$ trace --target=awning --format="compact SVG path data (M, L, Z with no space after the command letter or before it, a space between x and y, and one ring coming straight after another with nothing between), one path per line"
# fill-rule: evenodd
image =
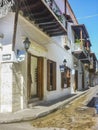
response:
M80 30L82 30L82 39L90 38L89 37L89 35L84 24L79 24L81 25L72 25L72 28L75 33L78 39L79 38L80 40Z

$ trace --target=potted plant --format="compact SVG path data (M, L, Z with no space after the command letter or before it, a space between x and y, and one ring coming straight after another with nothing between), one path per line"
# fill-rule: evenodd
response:
M80 39L75 39L75 43L80 44L81 43Z

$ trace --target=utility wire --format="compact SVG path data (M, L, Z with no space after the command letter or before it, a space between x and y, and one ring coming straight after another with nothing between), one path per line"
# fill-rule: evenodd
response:
M94 14L94 15L85 16L83 17L77 18L78 20L81 19L87 19L91 18L96 17L98 16L98 14Z

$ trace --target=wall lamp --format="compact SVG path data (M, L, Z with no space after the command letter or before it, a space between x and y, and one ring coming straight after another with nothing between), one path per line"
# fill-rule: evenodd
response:
M63 61L64 68L65 67L67 62L65 58Z
M63 72L65 71L67 61L66 60L65 58L63 61L63 63L64 64L60 65L60 71Z
M26 37L23 43L24 45L25 50L27 51L29 49L31 42L30 42L28 37Z

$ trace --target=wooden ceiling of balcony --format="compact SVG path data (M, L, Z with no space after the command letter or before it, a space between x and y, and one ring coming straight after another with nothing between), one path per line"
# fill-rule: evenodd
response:
M20 6L20 10L22 11L24 16L29 18L30 21L32 21L42 29L43 31L44 32L50 36L66 35L64 34L66 34L66 30L61 24L59 20L57 20L57 19L54 15L53 13L46 5L42 0L21 0Z
M83 63L86 64L84 63L89 64L90 62L90 60L88 56L82 51L75 51L71 53L73 54L73 55Z
M79 38L80 39L81 35L80 37L80 32L82 29L82 39L86 39L89 38L89 35L84 24L79 24L81 25L72 25L72 29L73 29L78 39Z
M90 59L87 57L88 58L80 59L82 63L86 64L90 64Z
M75 51L71 53L78 59L83 59L87 58L87 55L82 51Z

